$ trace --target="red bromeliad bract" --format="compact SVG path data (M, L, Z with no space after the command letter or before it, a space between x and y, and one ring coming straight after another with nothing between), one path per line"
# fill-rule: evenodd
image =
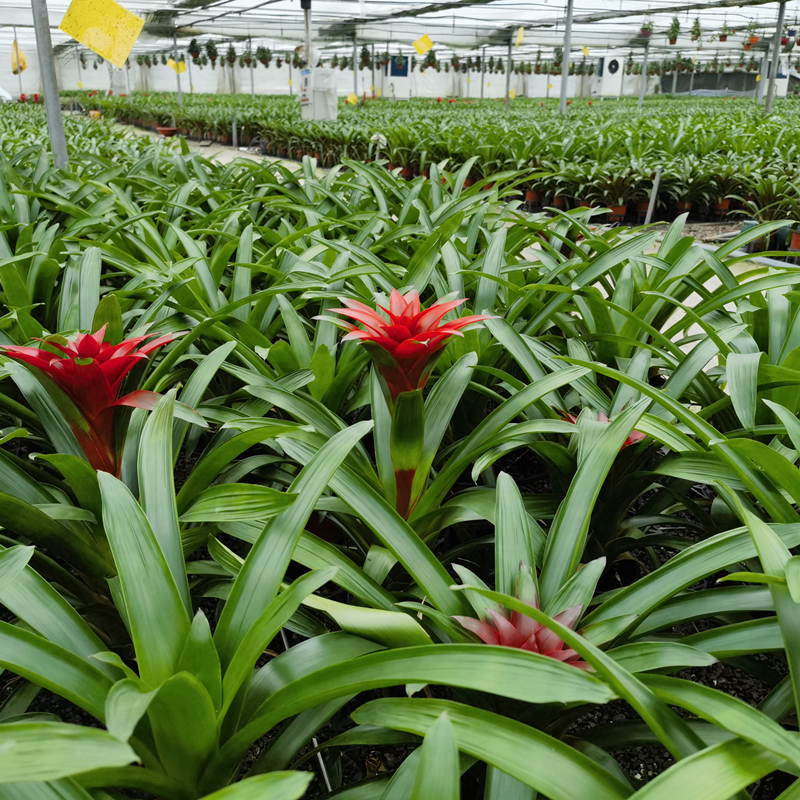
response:
M348 332L344 340L360 340L367 347L388 387L393 403L400 393L424 388L437 358L453 335L462 336L461 328L491 318L487 315L471 315L447 322L442 322L444 315L467 301L463 299L436 303L425 310L421 309L419 294L413 289L404 296L394 289L390 295L389 309L379 306L386 316L358 301L340 298L346 308L331 310L362 323L366 329L361 329L350 323L336 322Z
M93 468L117 474L117 456L114 432L114 408L124 406L152 409L161 396L153 392L139 390L119 398L123 378L141 361L145 360L155 351L173 340L176 335L168 334L152 339L156 334L130 338L116 345L104 342L105 326L93 334L80 334L63 344L47 339L46 344L61 352L56 353L40 348L17 346L0 346L0 353L24 363L44 373L62 390L68 395L82 415L83 420L67 420Z
M555 633L532 618L515 611L509 615L506 609L499 607L488 611L489 618L485 621L463 616L454 617L462 626L479 637L484 643L521 649L540 654L572 665L581 669L590 669L588 665L575 650L566 647L564 641ZM531 607L539 610L538 594L529 581L527 581L528 590L520 590L520 584L523 578L522 573L517 584L517 598ZM575 606L554 616L553 620L569 628L573 627L580 618L582 606Z
M620 449L620 452L626 448L643 440L646 438L646 434L639 431L633 430L628 436ZM564 420L577 424L578 420L575 416L567 412L561 411L559 413ZM610 422L609 417L603 412L599 412L598 417L598 421L608 423Z

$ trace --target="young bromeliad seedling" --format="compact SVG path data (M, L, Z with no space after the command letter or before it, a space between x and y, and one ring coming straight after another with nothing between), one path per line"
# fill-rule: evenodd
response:
M339 319L329 319L348 332L344 340L358 340L364 345L373 361L391 416L391 454L395 483L395 507L399 514L407 519L417 503L424 488L426 476L418 477L418 471L425 435L424 406L422 392L440 355L453 336L463 336L463 329L490 318L488 314L471 315L450 321L443 321L447 314L465 303L467 299L439 300L427 309L422 309L418 292L412 289L404 295L395 289L391 294L388 308L379 305L377 311L358 301L340 298L345 307L333 311L361 323L365 329Z
M73 340L52 338L42 340L45 347L0 346L0 353L34 368L39 381L61 412L93 469L119 475L121 442L117 440L115 410L124 407L152 410L162 396L152 391L137 390L120 397L123 381L135 366L146 360L157 350L175 339L176 334L158 335L154 333L127 339L115 345L105 341L106 325L92 334L78 334ZM192 410L177 404L176 413L182 415ZM191 421L206 424L191 411ZM71 403L60 395L63 391Z

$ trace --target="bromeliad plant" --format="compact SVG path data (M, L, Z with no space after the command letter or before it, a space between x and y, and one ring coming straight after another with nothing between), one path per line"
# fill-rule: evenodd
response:
M405 520L411 514L425 488L431 464L422 461L425 438L425 413L422 392L440 355L453 336L463 336L462 330L492 317L480 313L445 322L446 315L466 302L464 298L453 300L440 299L427 309L422 310L418 292L412 289L403 296L395 288L391 293L388 308L378 305L383 314L358 301L342 298L345 308L330 310L361 323L365 329L331 318L336 324L348 331L343 340L359 340L370 354L391 416L390 450L393 469L394 487L385 487L394 497L396 510Z
M159 335L155 333L126 339L115 345L105 341L108 325L104 325L93 334L78 334L72 339L48 337L39 348L20 346L0 346L0 353L31 368L32 375L12 371L11 376L25 395L33 399L39 388L31 382L31 376L46 393L53 405L61 411L80 448L93 469L106 471L118 476L124 431L119 431L121 419L117 411L127 407L152 410L162 397L157 393L139 389L120 396L125 378L132 370L160 348L174 340L175 334ZM177 412L192 421L205 425L202 418L183 405Z

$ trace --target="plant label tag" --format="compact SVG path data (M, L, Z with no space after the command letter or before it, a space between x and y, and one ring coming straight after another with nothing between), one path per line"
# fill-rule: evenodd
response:
M144 25L144 20L126 9L113 0L72 0L60 26L60 30L120 68L123 67Z

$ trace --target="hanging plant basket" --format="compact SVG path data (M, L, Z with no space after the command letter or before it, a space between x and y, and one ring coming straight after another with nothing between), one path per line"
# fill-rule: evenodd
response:
M719 41L722 42L726 42L728 38L728 35L726 34L720 34L719 37Z
M677 38L678 37L669 39L669 44L671 45L675 45L677 42Z
M746 43L743 45L743 49L746 51L751 51L753 46L751 43Z
M652 35L652 30L642 28L640 32L642 37L646 38L650 38Z

